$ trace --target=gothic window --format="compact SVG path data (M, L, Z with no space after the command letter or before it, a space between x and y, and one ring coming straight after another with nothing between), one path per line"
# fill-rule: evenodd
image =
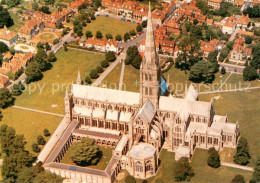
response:
M208 137L208 144L212 144L212 137Z
M226 135L223 135L222 139L225 143L226 141Z
M147 74L145 74L145 75L145 79L147 82L148 78Z
M152 76L153 75L149 74L149 80L152 81Z
M200 137L200 142L203 143L205 143L205 137L203 136Z
M150 95L153 95L152 90L152 88L150 88Z
M228 136L228 142L231 142L232 140L232 136Z
M217 145L218 143L218 139L216 138L214 138L214 145Z
M148 95L148 89L149 88L145 87L145 94Z

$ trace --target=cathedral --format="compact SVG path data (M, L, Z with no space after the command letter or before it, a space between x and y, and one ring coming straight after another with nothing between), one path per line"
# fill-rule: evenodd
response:
M149 9L147 27L145 51L140 70L140 93L131 92L84 85L81 84L80 73L78 76L77 83L72 85L71 93L67 91L64 99L65 103L65 121L68 126L63 134L58 140L57 144L49 154L44 157L43 153L37 158L44 162L44 167L64 177L89 182L112 182L120 169L125 169L132 175L137 178L145 179L155 175L158 168L158 160L161 149L165 148L175 153L175 159L177 160L181 157L186 157L190 158L196 148L200 148L207 149L214 146L216 150L220 151L225 147L232 148L236 147L239 134L239 127L237 123L229 123L227 116L215 115L212 102L206 102L198 101L198 93L192 85L188 89L183 98L176 98L171 95L167 96L161 96L160 86L162 75L158 56L156 51L153 30L151 11ZM87 168L83 169L78 167L71 168L59 163L72 141L79 140L85 137L94 138L97 144L114 147L113 156L104 174L100 171L91 171ZM101 178L106 175L110 178L109 179ZM76 173L72 172L72 169L76 171Z

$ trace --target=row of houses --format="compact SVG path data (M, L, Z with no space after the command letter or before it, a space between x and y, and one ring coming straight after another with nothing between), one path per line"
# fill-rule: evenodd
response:
M141 5L138 1L128 0L103 0L102 3L102 7L104 7L107 12L121 17L123 18L141 21L147 20L148 12L148 8L145 8L147 7ZM153 21L154 25L161 25L166 18L173 12L174 8L174 1L170 2L164 3L162 3L162 9L155 9L152 13Z
M208 1L208 5L209 5L214 9L219 9L221 5L222 2L228 2L233 4L234 5L238 6L242 6L246 4L254 6L255 5L260 5L260 1L258 0L208 0L207 3Z
M89 38L86 40L84 40L80 41L79 46L84 48L93 49L94 49L101 52L109 52L109 51L113 52L118 53L119 49L119 43L117 41L109 40L98 39L93 37L94 38Z

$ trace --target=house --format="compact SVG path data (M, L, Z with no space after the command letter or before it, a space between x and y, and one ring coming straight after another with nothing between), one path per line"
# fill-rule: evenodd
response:
M106 51L108 51L118 53L118 42L112 40L108 40L107 42L106 40Z
M237 21L237 25L238 27L247 28L248 23L249 25L250 20L249 15L248 17L248 13L247 15L243 15L239 17Z
M225 34L233 34L234 30L235 32L236 24L234 22L230 22L228 21L223 25L222 30L222 32Z
M240 36L246 37L247 36L254 36L254 32L244 31L239 31L238 34Z
M214 21L215 20L211 19L207 18L206 23L208 25L213 25Z
M4 74L8 74L10 72L14 74L21 70L21 69L25 69L28 62L33 58L34 54L30 52L26 53L17 53L14 55L10 55L8 54L4 56L4 61L2 63L2 67L0 67L0 73Z
M18 34L12 31L8 30L6 26L2 29L0 29L0 42L1 42L5 43L8 47L12 46L18 39Z
M230 53L231 53L230 61L231 60L240 61L244 61L250 58L252 53L252 48L247 48L245 45L245 40L242 38L237 38L234 43L233 49L232 49Z
M10 82L11 83L8 77L0 74L0 88L7 88L5 87L9 86Z
M164 40L160 41L160 50L163 54L164 53L172 55L174 54L175 42L173 41L167 40Z
M179 55L183 53L182 52L178 47L176 44L174 51L174 59L178 58Z
M214 8L212 9L219 9L222 2L222 0L208 0L208 5L212 7Z

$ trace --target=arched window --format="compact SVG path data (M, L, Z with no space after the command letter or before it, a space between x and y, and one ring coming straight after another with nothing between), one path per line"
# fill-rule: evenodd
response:
M147 74L145 74L145 75L145 79L147 82L148 78Z
M150 95L153 95L152 88L150 88Z
M149 80L152 81L152 76L153 75L149 74Z
M149 88L145 87L145 94L148 95L148 89Z

